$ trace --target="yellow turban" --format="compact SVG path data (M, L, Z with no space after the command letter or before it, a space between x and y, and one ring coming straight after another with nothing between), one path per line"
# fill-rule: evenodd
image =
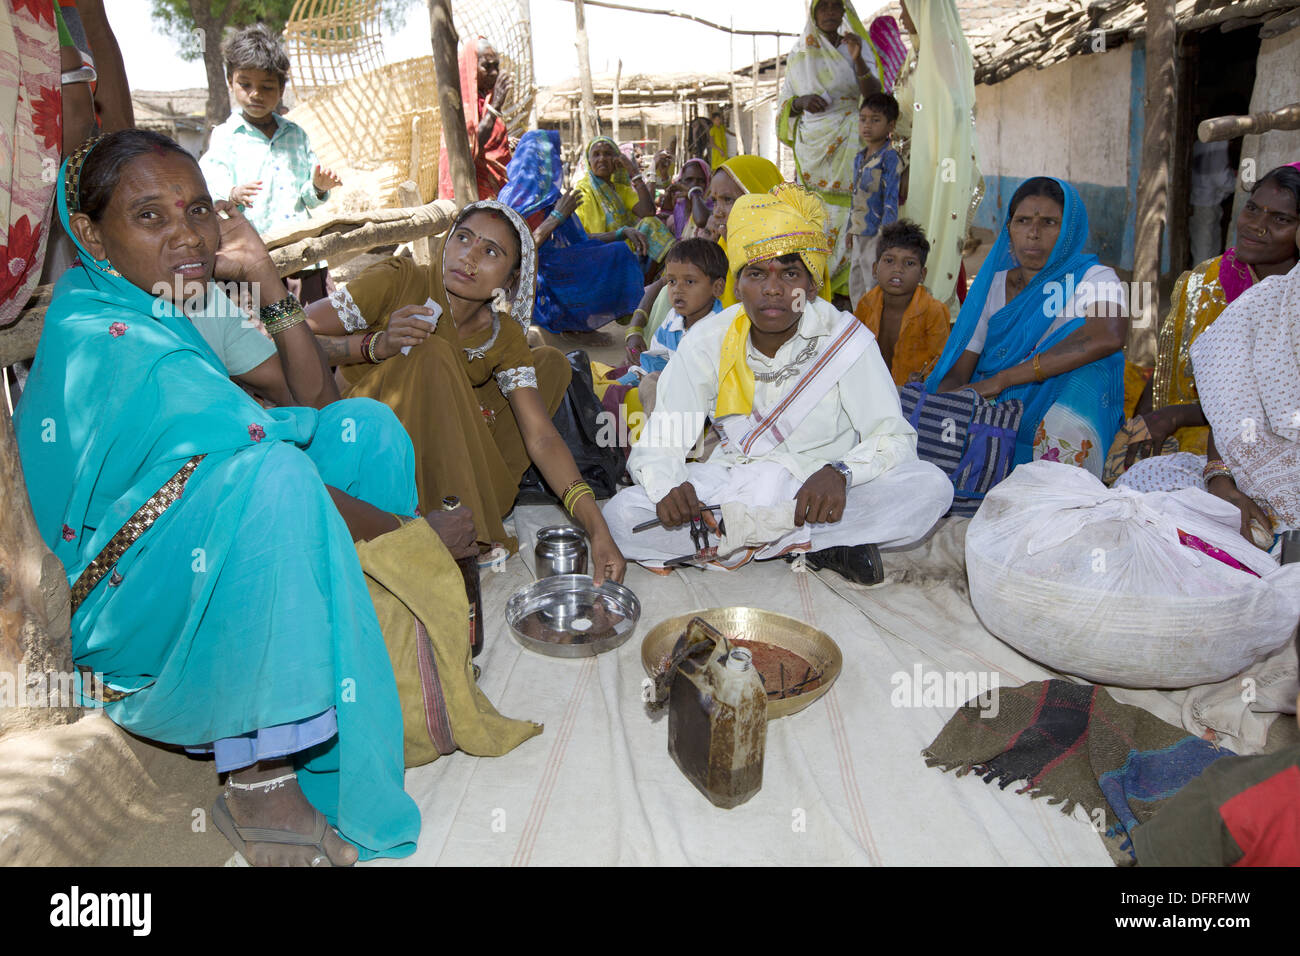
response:
M799 254L823 297L829 298L830 288L827 267L831 244L826 234L827 211L822 200L814 194L795 184L780 184L766 194L747 194L737 199L727 220L729 274L733 277L743 267L751 262L771 260L789 254ZM744 355L751 321L741 307L724 337L719 361L719 392L715 415L720 418L732 414L748 414L753 408L754 376Z
M727 226L729 271L733 275L750 262L770 260L794 253L799 254L811 275L818 291L828 289L827 263L831 250L831 243L826 233L827 213L824 203L818 196L798 185L781 183L766 194L747 194L737 199L729 216Z

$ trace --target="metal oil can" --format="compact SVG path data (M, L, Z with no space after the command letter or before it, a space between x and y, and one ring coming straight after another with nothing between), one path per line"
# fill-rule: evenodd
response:
M729 809L745 802L761 789L766 734L767 702L764 685L748 650L731 648L725 637L713 630L718 639L709 653L688 655L677 663L669 694L668 749L679 769L714 805Z

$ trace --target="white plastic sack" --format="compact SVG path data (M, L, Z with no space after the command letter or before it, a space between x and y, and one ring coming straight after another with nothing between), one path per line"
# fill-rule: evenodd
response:
M1280 567L1273 558L1240 537L1238 509L1199 489L1144 494L1123 488L1108 489L1085 469L1039 460L1019 466L990 492L971 522L965 543L971 601L985 626L997 637L1051 668L1101 683L1132 687L1179 688L1226 680L1291 639L1300 619L1300 563ZM1262 577L1244 572L1179 541L1179 529L1227 553Z

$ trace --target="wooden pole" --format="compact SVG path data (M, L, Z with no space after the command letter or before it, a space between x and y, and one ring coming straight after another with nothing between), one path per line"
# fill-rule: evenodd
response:
M779 36L776 40L776 90L774 102L774 121L779 121L779 110L782 102L781 97L781 86L782 82L781 67L781 41ZM779 135L775 138L776 148L776 164L779 170L782 164L782 149L783 145Z
M408 180L397 187L398 198L404 207L411 208L419 207L424 204L416 181ZM416 264L422 267L428 267L432 261L432 245L430 237L426 236L411 240L413 257Z
M738 30L734 28L734 17L729 28L694 15L670 10L653 9L598 0L567 0L576 4L585 3L594 6L629 12L659 15L687 19L714 29L736 35L767 35L781 37L786 36L793 37L799 34L767 30Z
M81 710L67 707L72 701L50 700L47 695L52 684L56 694L61 682L56 675L72 675L69 589L63 566L44 544L35 524L18 455L16 439L6 404L0 400L0 674L13 698L0 707L0 735L76 720ZM67 440L66 436L51 432L50 440Z
M1127 347L1127 358L1136 365L1152 365L1156 355L1156 327L1159 310L1159 281L1163 227L1168 215L1170 136L1175 114L1175 0L1147 0L1144 128L1137 198L1136 246L1134 260L1134 279L1144 294L1143 308L1135 310Z
M453 25L450 0L427 0L430 16L432 49L438 93L440 122L447 151L454 194L454 198L458 206L463 206L478 199L477 182L465 118L460 86L457 52L458 36Z
M1203 142L1223 141L1250 134L1259 134L1267 131L1300 129L1300 103L1294 103L1275 110L1264 111L1243 116L1227 116L1208 119L1201 122L1198 128L1198 138Z
M759 154L757 134L758 129L757 120L757 115L759 76L758 49L757 37L752 37L752 89L750 135L750 154L755 155Z
M420 135L421 117L417 114L411 118L411 142L408 160L408 176L410 181L418 185L421 158ZM424 201L423 196L416 202L410 202L408 197L402 197L402 205L421 205Z
M586 32L583 0L574 0L576 27L576 46L579 65L579 75L581 94L581 108L579 112L581 123L583 146L590 142L599 132L599 126L596 118L589 55L588 41Z
M620 138L620 95L622 63L620 58L617 62L616 74L612 98L612 137L617 143Z

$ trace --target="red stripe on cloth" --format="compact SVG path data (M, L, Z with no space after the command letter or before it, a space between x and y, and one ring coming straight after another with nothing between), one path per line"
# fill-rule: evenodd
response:
M446 755L454 752L457 748L450 722L429 635L422 622L416 617L417 662L422 688L426 729L439 754Z
M843 715L838 705L836 690L833 686L822 699L826 705L832 733L832 738L850 815L858 841L866 852L872 865L879 866L883 863L874 839L866 810L857 781ZM816 627L816 616L809 583L809 573L797 574L797 589L806 620Z
M530 864L532 853L553 793L556 781L577 721L577 715L591 678L596 669L596 659L592 657L584 661L570 695L559 730L547 759L537 793L535 794L511 866L526 866Z

